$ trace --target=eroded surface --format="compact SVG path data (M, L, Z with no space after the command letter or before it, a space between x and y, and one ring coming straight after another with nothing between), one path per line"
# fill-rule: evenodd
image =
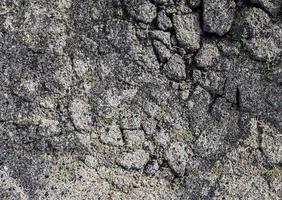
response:
M282 20L280 0L202 0L103 0L99 1L85 0L1 0L0 6L0 199L158 199L281 199L282 157Z

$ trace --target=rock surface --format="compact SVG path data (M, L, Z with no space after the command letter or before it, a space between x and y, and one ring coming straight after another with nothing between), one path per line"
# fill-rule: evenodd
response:
M0 200L54 199L67 200L90 199L112 200L141 199L170 200L203 199L282 199L282 135L282 20L280 0L128 0L51 0L47 1L29 0L0 0Z
M221 36L227 33L230 29L234 18L235 10L235 2L232 0L203 0L203 9L204 7L203 14L203 27L204 31L211 33L215 33Z
M180 46L189 51L195 51L200 48L200 38L201 32L199 20L199 16L196 14L189 14L185 15L174 15L173 17L173 21L176 33L177 40L179 45Z

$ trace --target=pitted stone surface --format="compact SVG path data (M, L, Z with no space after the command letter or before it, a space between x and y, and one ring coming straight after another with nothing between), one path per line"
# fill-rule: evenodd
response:
M203 0L203 9L204 7L203 14L203 27L204 31L211 33L215 33L221 36L227 33L230 29L233 22L235 12L235 8L236 6L234 1L232 0Z
M67 200L90 199L112 200L141 199L169 200L204 199L282 199L281 133L282 129L282 20L280 0L113 0L51 0L47 1L29 0L0 0L0 200L54 199Z

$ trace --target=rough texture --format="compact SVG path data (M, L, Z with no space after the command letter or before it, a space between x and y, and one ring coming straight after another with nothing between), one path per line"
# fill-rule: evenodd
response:
M234 18L235 8L235 2L232 0L203 0L203 9L204 7L203 14L203 27L204 31L211 33L215 33L221 36L227 33L230 29Z
M276 0L114 0L0 0L0 200L78 200L82 199L117 200L137 199L156 200L239 199L282 199L282 40L282 24L281 1Z
M177 40L178 44L185 49L192 51L199 49L200 45L200 36L201 32L198 15L194 14L188 14L186 15L174 15L173 17L173 21L175 28Z

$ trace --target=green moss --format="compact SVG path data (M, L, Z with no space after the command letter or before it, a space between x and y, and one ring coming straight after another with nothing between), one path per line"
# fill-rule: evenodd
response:
M157 116L156 114L157 119L161 121L162 120L163 120L166 114L166 112L164 106L160 106L157 110Z
M242 35L240 39L240 41L242 45L242 47L245 47L247 44L248 40L248 36L246 35Z
M282 169L277 167L271 168L271 169L264 167L263 166L260 170L260 172L263 176L264 175L274 178L282 178Z

